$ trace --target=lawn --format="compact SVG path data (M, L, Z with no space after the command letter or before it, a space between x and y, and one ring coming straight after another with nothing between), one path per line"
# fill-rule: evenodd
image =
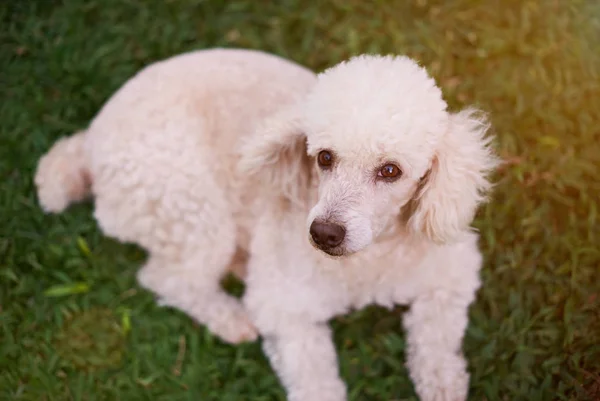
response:
M44 215L38 207L31 179L37 161L55 139L84 126L113 92L143 65L181 52L216 46L254 48L273 52L320 70L352 55L367 52L407 54L419 60L438 79L453 110L472 103L489 112L497 138L497 149L507 163L496 173L497 186L491 203L481 210L476 221L485 255L484 284L471 311L471 321L464 344L472 375L470 400L600 400L600 391L600 13L600 2L592 0L501 0L336 1L144 0L3 0L0 7L0 400L284 400L284 393L257 343L234 347L223 344L181 313L156 306L152 296L135 284L135 271L145 257L141 250L103 237L92 217L90 204L77 205L59 217ZM343 377L349 385L351 400L417 400L403 363L405 343L400 324L402 310L388 311L373 308L333 321Z

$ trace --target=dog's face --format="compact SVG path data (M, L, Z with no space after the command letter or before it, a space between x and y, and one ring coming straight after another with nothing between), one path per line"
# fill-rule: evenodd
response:
M318 178L318 201L309 213L307 224L309 239L314 246L330 255L337 256L347 255L364 249L389 228L400 221L399 215L403 206L414 197L419 181L431 167L436 147L448 124L448 114L440 91L424 70L408 59L377 58L365 63L353 63L343 64L321 75L316 86L305 102L305 130L308 154L313 157Z
M497 165L486 134L488 124L472 109L453 114L448 112L440 90L424 69L406 57L361 56L340 64L320 74L314 87L295 104L290 105L266 121L242 152L241 168L245 173L258 175L271 186L274 193L296 204L305 202L309 197L311 178L318 177L318 199L311 207L307 220L306 233L312 245L331 256L345 256L360 251L399 224L406 224L406 231L437 243L445 243L457 239L468 230L476 210L490 187L487 175Z
M384 231L400 221L399 215L402 207L412 198L418 181L412 177L411 165L397 152L381 151L345 152L332 144L320 147L315 158L319 177L318 200L309 213L307 220L309 239L314 246L332 256L340 256L350 254L363 249L371 243Z
M354 253L371 244L379 235L400 222L400 211L414 196L420 177L426 173L428 166L421 163L411 163L410 158L399 149L383 148L377 144L371 148L367 146L349 150L341 143L315 141L315 162L318 179L318 201L311 209L307 219L308 238L314 246L332 256L340 256ZM431 161L432 154L424 155L424 161Z

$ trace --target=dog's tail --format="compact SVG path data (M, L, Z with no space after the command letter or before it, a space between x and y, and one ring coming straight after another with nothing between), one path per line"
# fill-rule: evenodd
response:
M38 199L44 211L51 213L60 213L72 203L85 199L91 193L91 179L88 169L84 151L85 131L80 131L69 137L59 139L52 147L39 161L34 181L37 188Z

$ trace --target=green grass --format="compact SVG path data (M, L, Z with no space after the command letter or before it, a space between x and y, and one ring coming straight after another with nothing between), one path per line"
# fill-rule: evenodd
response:
M498 174L493 202L481 211L477 220L485 256L484 285L473 308L464 346L472 372L471 393L472 400L600 400L600 170L600 3L593 0L379 1L337 0L333 2L181 0L4 0L0 5L0 355L0 400L283 400L283 392L257 344L232 347L221 343L183 314L156 306L151 295L136 286L134 274L145 255L138 249L103 237L92 218L90 205L79 205L60 216L45 216L37 205L31 178L37 160L55 139L85 125L109 96L138 69L150 62L188 50L218 46L257 48L285 56L319 70L359 52L404 53L419 59L440 82L453 109L474 103L491 114L500 154L509 162ZM400 327L401 310L389 312L372 308L334 321L341 366L352 400L416 400L403 363L404 337Z

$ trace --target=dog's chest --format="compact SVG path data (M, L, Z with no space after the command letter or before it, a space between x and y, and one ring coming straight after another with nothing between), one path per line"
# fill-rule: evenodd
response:
M424 252L419 246L405 246L394 244L394 248L383 244L368 251L341 263L337 271L338 279L346 294L350 308L359 309L372 304L390 308L398 304L407 304L419 291L423 273L422 261Z

